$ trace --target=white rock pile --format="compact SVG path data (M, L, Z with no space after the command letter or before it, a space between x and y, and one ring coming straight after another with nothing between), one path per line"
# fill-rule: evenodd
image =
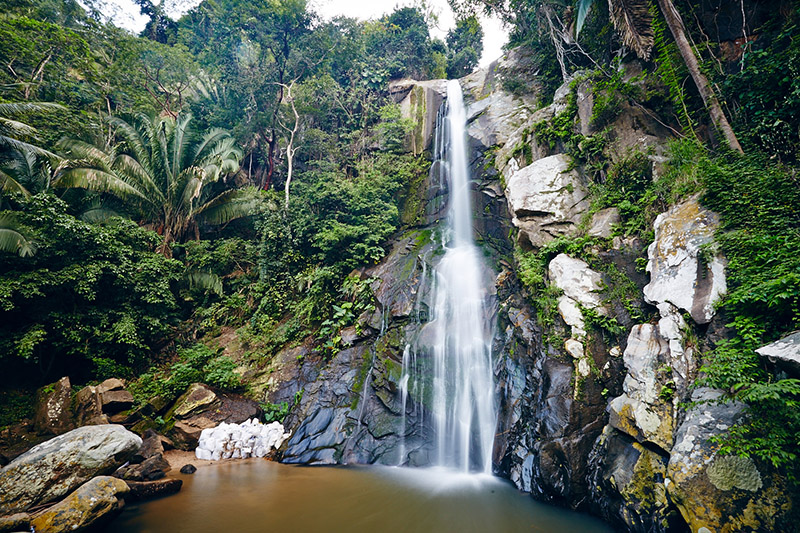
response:
M234 458L265 457L271 449L279 447L286 439L290 437L290 433L286 433L282 424L275 422L265 425L254 418L239 424L220 423L217 427L204 429L201 434L195 453L196 457L201 460L216 460Z

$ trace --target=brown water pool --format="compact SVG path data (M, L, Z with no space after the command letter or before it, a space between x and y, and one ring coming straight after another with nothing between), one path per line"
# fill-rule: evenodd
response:
M173 496L128 507L106 529L115 532L236 532L464 532L611 533L612 529L595 518L535 502L501 479L483 475L467 475L443 470L378 467L305 467L280 464L263 460L245 460L201 468L193 475L180 476L185 481L181 492Z

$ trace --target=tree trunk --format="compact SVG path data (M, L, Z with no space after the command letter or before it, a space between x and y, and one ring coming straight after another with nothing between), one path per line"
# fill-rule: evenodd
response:
M715 126L724 136L730 147L738 152L743 153L741 146L720 105L718 100L705 75L701 72L697 58L686 36L683 22L672 0L658 0L659 5L689 72L694 81Z

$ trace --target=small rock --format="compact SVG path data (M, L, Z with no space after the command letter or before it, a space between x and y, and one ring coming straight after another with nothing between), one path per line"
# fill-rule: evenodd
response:
M193 474L195 473L197 469L194 465L190 464L186 464L180 469L180 473L185 474Z
M72 419L71 402L71 386L69 377L64 376L59 381L37 390L37 405L34 417L34 430L43 435L48 434L59 435L74 429L75 425Z
M120 497L128 493L129 489L126 483L121 480L108 476L101 476L92 479L84 484L62 501L51 507L35 515L31 521L31 525L35 531L45 531L51 533L63 533L86 530L90 527L95 527L108 520L121 509Z
M141 447L133 457L131 457L130 462L134 464L138 464L155 455L164 453L164 447L160 436L156 431L149 429L143 434L143 441Z
M133 500L146 500L165 496L179 492L182 487L183 480L171 478L164 478L153 481L125 481L130 490L128 497Z

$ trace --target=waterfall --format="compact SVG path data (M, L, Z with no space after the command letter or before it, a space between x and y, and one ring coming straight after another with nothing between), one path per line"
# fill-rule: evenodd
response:
M435 334L432 352L434 371L433 390L434 463L464 471L491 473L491 457L497 419L491 359L492 328L485 304L487 286L480 251L474 244L466 144L466 121L461 89L458 81L452 80L447 85L447 104L446 134L440 137L446 146L438 152L443 155L442 166L447 178L449 197L445 253L435 270L431 322Z

